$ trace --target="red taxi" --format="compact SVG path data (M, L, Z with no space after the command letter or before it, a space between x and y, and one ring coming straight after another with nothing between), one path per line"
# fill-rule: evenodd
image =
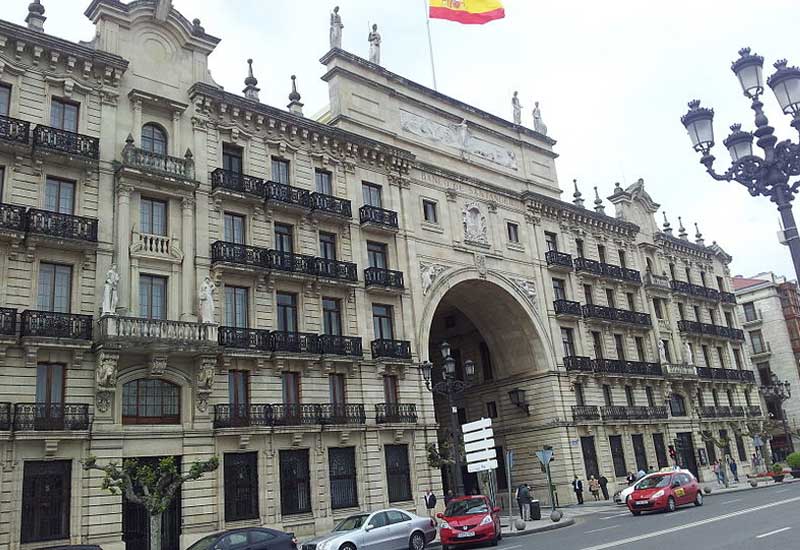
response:
M441 521L439 528L439 535L443 550L448 550L454 546L461 544L471 544L487 542L495 546L502 537L501 525L499 516L500 508L492 506L490 501L486 496L476 495L477 496L456 497L449 502L444 512L436 515Z
M635 489L628 499L627 504L633 515L638 516L644 511L651 511L664 510L671 513L680 505L693 504L700 507L703 503L703 495L697 479L689 472L685 470L672 471L653 474L641 480L635 485Z

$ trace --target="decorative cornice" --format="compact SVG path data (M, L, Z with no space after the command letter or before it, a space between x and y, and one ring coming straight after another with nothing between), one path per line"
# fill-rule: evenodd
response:
M526 202L529 211L537 215L548 216L552 218L587 225L594 228L632 238L636 236L641 229L635 224L602 214L553 198L530 191L521 193L521 199Z
M666 249L690 255L710 261L714 257L727 264L732 258L723 252L720 247L713 248L699 245L663 232L657 232L654 237L656 244L664 246Z

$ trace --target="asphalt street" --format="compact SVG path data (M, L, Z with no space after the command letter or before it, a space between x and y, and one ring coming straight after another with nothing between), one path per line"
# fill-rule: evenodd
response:
M571 550L601 550L619 548L626 550L661 550L668 548L683 550L713 550L717 549L734 550L783 550L800 548L800 484L776 484L767 488L707 496L702 507L686 506L673 513L655 513L634 517L622 506L578 518L575 526L543 533L504 539L499 546L505 550L544 549Z

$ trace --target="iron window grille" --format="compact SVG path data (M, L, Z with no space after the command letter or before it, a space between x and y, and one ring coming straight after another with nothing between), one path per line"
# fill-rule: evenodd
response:
M226 453L224 457L224 481L225 521L235 521L259 518L258 495L259 497L258 487L257 452L249 453Z
M306 448L302 450L281 450L279 456L280 468L281 514L288 515L310 513L312 509L311 504L309 461L309 452Z
M329 448L329 474L332 509L353 508L359 506L358 500L357 487L355 453L355 447L348 447L344 448Z
M408 456L408 445L385 445L385 461L386 465L388 494L390 503L408 501L412 500L410 470Z

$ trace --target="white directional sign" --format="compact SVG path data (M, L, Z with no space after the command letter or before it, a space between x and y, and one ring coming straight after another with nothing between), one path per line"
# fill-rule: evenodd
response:
M465 449L467 466L468 472L473 473L497 469L498 465L496 458L496 452L491 419L482 419L474 422L462 425L462 429Z

